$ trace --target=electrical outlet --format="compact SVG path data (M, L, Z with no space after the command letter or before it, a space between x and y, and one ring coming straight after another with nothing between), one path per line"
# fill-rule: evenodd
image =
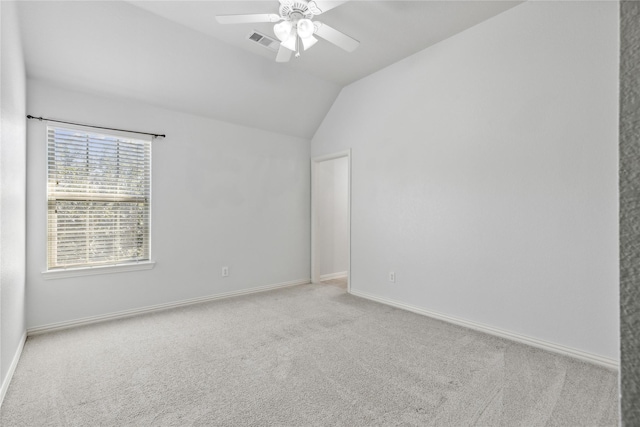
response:
M389 272L389 282L395 283L396 279L396 277L395 272L391 271L393 272Z
M228 277L229 275L229 268L228 266L224 266L223 268L222 266L222 277Z

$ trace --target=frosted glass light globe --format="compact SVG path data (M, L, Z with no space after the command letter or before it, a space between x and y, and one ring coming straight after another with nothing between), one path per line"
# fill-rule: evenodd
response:
M298 37L297 37L295 29L294 29L291 34L289 38L281 43L282 46L290 50L295 52L297 48L297 41Z
M283 21L274 25L274 32L276 36L279 40L283 42L290 38L292 27L292 26L291 22L287 21Z
M300 37L304 39L312 36L315 30L314 26L312 21L308 19L302 19L298 21L297 26L297 32Z
M305 51L310 48L317 43L318 40L315 37L311 36L306 38L301 38L303 45L303 47Z

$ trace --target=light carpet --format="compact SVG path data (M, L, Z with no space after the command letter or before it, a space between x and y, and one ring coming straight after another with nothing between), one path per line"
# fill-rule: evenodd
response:
M610 370L348 295L340 287L325 285L305 285L222 300L29 337L0 413L0 426L20 426L367 426L371 425L438 426L616 426L618 418L618 376Z

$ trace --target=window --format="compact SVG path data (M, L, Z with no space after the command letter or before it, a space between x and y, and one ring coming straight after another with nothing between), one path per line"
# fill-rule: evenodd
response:
M150 260L150 217L151 141L101 133L95 133L82 128L49 127L47 128L48 140L48 182L47 189L48 211L48 239L47 266L48 272L64 269L134 264Z

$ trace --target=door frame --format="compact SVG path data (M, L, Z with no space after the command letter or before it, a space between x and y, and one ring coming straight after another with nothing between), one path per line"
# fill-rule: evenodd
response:
M318 233L318 224L319 216L318 212L319 206L319 199L317 195L318 187L318 170L320 163L341 158L347 158L347 226L347 292L351 292L351 148L343 151L311 158L311 283L320 283L320 253Z

